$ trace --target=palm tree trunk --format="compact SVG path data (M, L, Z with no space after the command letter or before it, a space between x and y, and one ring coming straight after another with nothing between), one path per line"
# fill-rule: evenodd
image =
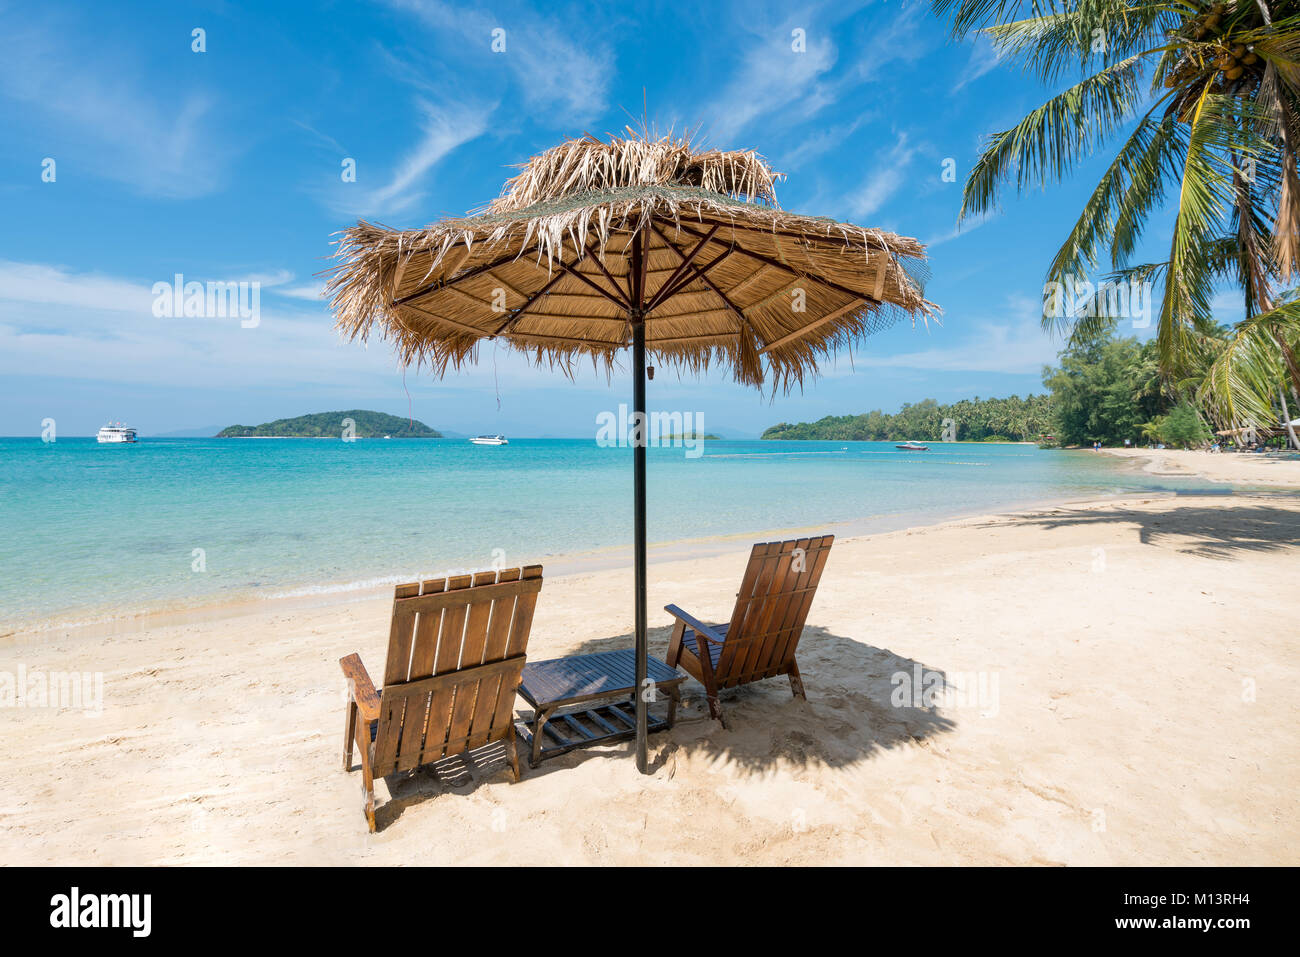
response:
M1278 392L1284 422L1289 441L1291 448L1300 449L1300 441L1297 440L1296 432L1291 424L1291 417L1285 397L1285 390L1279 385Z

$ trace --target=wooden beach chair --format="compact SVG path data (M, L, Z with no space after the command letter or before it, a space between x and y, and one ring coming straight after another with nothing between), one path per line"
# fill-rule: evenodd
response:
M670 667L681 666L705 687L711 716L727 727L718 698L719 690L781 675L788 675L793 694L806 699L795 657L797 646L833 541L833 534L816 537L754 545L729 623L717 626L707 625L671 604L664 609L676 618L666 662Z
M374 779L503 741L516 782L519 778L513 706L525 658L534 609L542 584L542 566L531 566L400 585L396 587L382 690L377 692L357 653L339 660L349 687L343 768L351 770L354 744L360 751L365 799L364 811L370 831L375 831Z

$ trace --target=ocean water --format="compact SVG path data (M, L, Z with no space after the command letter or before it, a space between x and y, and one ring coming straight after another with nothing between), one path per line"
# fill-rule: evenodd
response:
M339 592L461 570L544 561L548 558L631 546L631 449L601 447L587 440L514 440L506 447L477 447L463 440L145 439L133 446L100 445L93 439L0 438L0 627L0 634L22 625L93 621L106 615L257 598ZM1142 490L1223 490L1198 480L1151 476L1117 459L1088 452L1047 451L1024 445L935 444L925 453L897 452L892 443L713 441L694 459L679 448L649 449L648 532L651 544L786 528L915 518L915 523L1024 504Z

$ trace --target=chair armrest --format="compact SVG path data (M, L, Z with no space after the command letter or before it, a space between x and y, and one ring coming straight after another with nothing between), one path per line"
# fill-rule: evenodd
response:
M725 642L725 637L711 626L705 624L682 610L677 606L670 604L663 609L682 622L691 627L696 634L713 643L721 645Z
M355 701L363 721L369 723L378 720L380 708L380 699L358 654L352 654L339 660L342 670L349 683L350 693Z

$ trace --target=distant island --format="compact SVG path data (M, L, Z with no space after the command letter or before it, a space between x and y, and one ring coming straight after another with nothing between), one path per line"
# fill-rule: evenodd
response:
M215 438L279 437L342 438L346 427L343 420L352 420L352 434L359 438L381 438L385 436L396 438L442 438L441 433L418 421L368 410L350 410L346 411L324 412L277 420L255 426L233 425L220 431Z
M828 416L811 423L781 423L765 430L760 438L770 440L897 441L903 440L992 442L1033 440L1052 427L1053 405L1049 395L1031 395L1024 399L1014 395L1007 398L983 399L966 399L950 404L940 404L931 398L915 404L904 404L898 413L890 414L877 410L858 415Z
M660 442L692 441L707 440L720 440L721 436L710 433L702 433L695 431L680 433L664 434L659 437Z

